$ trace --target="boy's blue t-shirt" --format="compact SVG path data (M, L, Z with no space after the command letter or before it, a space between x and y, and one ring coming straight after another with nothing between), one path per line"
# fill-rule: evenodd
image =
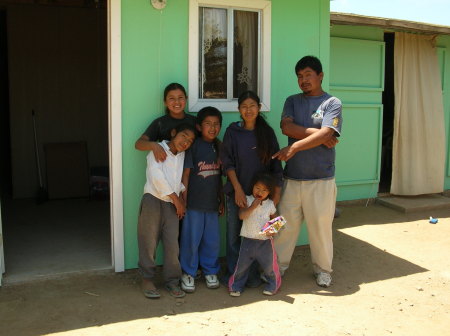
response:
M320 96L306 96L301 93L287 97L284 107L281 119L288 117L292 118L296 124L308 128L317 128L328 127L334 129L336 136L340 136L342 123L342 105L339 99L326 93ZM284 176L289 179L302 180L328 179L334 177L335 173L335 149L322 145L308 150L298 152L287 162L284 171ZM299 140L289 137L288 142L290 145Z
M213 142L208 142L199 137L192 146L189 152L186 152L186 156L190 155L192 162L191 166L186 165L188 158L186 157L185 168L192 168L190 174L189 179L187 199L187 209L208 212L217 212L219 208L219 189L221 181L221 174L220 165L218 161L218 154Z

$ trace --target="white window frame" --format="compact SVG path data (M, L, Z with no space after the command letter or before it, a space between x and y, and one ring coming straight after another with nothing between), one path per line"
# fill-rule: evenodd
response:
M260 25L261 25L260 36L260 40L261 46L259 51L260 59L258 86L259 90L258 94L261 100L261 111L270 111L271 51L271 1L263 0L190 0L189 5L189 107L189 112L198 112L202 107L213 105L221 111L226 112L238 111L236 99L203 99L199 98L198 78L199 74L199 8L203 7L224 8L228 9L257 10L261 12Z

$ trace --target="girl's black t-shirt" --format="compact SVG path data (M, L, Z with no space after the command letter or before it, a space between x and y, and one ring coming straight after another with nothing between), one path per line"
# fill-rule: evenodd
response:
M159 142L163 140L171 140L171 131L179 125L185 123L189 124L195 127L196 123L196 117L192 115L185 113L185 117L181 119L176 119L167 114L156 119L150 124L144 133L144 135L148 136L150 141Z

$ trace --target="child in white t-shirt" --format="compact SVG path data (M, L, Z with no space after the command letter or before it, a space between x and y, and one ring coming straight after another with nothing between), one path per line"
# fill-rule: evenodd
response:
M260 232L265 223L276 217L276 208L271 198L273 197L276 185L276 180L269 174L264 173L256 175L251 196L246 196L248 208L240 208L239 216L243 223L240 234L243 237L239 253L239 256L234 274L230 277L229 284L229 291L231 296L239 296L244 289L248 277L251 264L256 260L262 268L265 276L268 282L265 287L263 294L268 295L274 295L278 290L281 284L281 278L278 266L276 253L273 244L272 236L260 234Z
M166 155L165 161L157 161L154 151L150 151L147 157L146 182L140 208L138 223L139 270L142 276L142 287L144 294L147 298L157 299L161 296L153 283L156 268L155 259L156 249L160 240L163 242L164 252L164 263L163 272L165 287L173 297L185 297L185 292L180 288L179 283L181 276L181 267L178 259L179 251L178 237L179 233L179 220L185 215L185 206L180 194L185 190L182 180L185 152L192 144L196 137L196 129L188 124L181 124L171 131L172 137L170 141L165 140L159 144Z

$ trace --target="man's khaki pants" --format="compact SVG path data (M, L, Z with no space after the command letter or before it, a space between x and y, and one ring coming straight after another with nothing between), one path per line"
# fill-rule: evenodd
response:
M302 181L285 179L280 202L278 206L279 214L283 216L287 222L286 226L278 235L275 239L275 247L278 257L281 274L288 268L300 231L303 220L306 221L307 226L314 272L317 273L323 271L331 273L332 271L333 248L332 233L332 223L334 216L337 191L334 178L332 179L322 180Z

